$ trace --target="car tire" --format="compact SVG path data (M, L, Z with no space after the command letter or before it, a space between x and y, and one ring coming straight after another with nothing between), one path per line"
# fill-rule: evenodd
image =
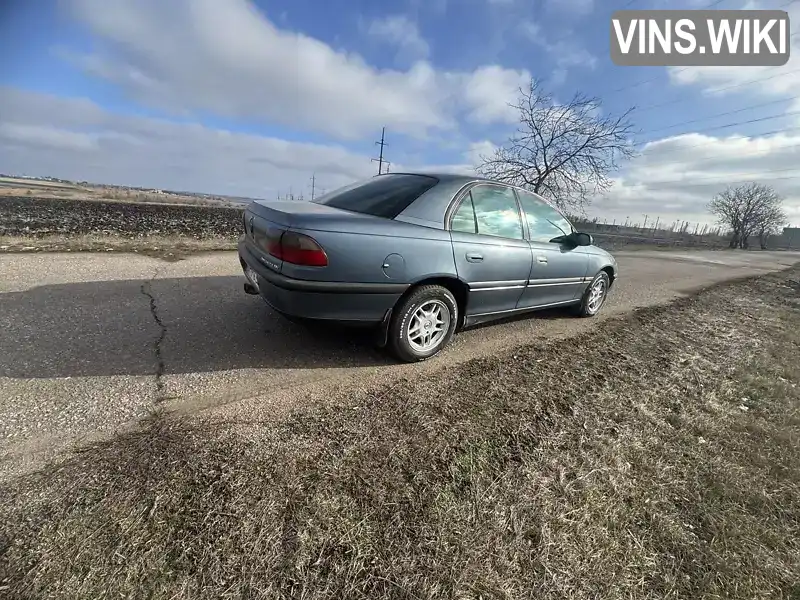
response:
M389 350L399 360L410 363L425 360L440 352L450 341L454 334L459 316L457 303L452 293L444 287L437 285L425 285L415 289L394 308L388 332ZM423 311L432 315L430 319L424 318ZM408 335L420 330L421 336ZM433 330L426 333L429 328ZM438 324L440 329L435 329ZM444 332L438 335L438 331Z
M589 284L583 294L580 304L576 306L575 314L580 317L592 317L598 314L605 304L610 286L610 279L606 271L599 271ZM600 291L599 304L597 301L595 289Z

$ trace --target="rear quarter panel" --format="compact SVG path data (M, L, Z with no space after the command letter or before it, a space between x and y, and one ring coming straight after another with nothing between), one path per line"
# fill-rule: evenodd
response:
M338 223L337 231L315 228L311 225L304 227L296 226L291 229L309 236L320 244L328 255L328 267L306 267L283 263L283 275L300 279L365 283L411 283L433 276L456 276L453 254L449 233L443 230L385 219L375 218Z

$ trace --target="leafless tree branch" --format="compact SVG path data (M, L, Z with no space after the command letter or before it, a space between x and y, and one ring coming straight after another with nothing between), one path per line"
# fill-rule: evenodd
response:
M490 157L483 157L479 170L484 176L524 187L549 198L563 210L584 210L594 195L607 190L611 185L610 174L618 169L622 161L632 158L635 153L631 140L634 131L629 119L632 108L618 116L602 116L600 100L577 93L567 104L557 104L550 95L543 92L537 80L531 80L528 90L521 87L518 101L510 106L518 111L520 120L517 132Z

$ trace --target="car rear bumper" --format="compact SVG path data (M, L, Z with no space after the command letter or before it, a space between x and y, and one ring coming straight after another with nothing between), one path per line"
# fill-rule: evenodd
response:
M277 273L259 261L256 253L245 239L240 239L238 248L240 262L244 271L248 265L257 275L257 286L259 294L276 311L294 317L357 324L380 323L388 312L407 289L409 285L388 282L384 283L360 283L317 281L296 279Z

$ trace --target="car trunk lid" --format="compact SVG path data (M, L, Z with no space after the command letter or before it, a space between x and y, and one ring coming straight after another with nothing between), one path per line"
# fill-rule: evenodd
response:
M375 219L366 215L360 215L336 208L303 201L255 201L248 206L244 214L244 226L246 236L257 248L263 256L260 261L269 268L279 273L283 271L284 265L280 252L275 248L280 246L282 236L287 232L299 232L319 228L325 230L341 228L344 222L366 218Z

